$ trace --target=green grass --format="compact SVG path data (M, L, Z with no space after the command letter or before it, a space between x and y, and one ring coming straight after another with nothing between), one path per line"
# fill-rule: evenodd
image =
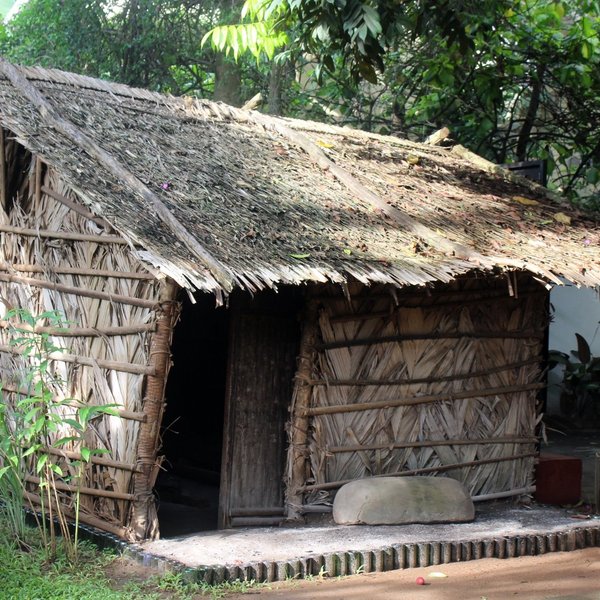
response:
M143 581L120 581L120 590L106 577L105 570L118 557L114 552L100 551L90 543L80 542L80 559L77 565L72 565L64 558L60 558L53 563L47 564L37 529L30 529L26 540L29 550L22 550L10 538L9 530L0 518L0 596L2 600L154 600L218 599L226 597L228 593L245 593L265 585L252 582L237 582L211 586L203 583L187 584L180 573L168 572L159 576L154 575ZM58 556L65 557L64 551L59 547Z
M137 591L125 592L111 590L108 581L103 574L103 568L107 562L115 559L86 545L82 546L82 559L80 565L73 567L65 561L59 560L50 565L45 564L42 550L33 546L31 551L21 551L9 542L5 541L0 544L0 588L3 598L14 600L71 600L75 598L93 600L132 600L149 596L141 596Z

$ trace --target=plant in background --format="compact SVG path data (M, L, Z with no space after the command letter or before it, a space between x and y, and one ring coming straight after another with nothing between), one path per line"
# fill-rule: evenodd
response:
M78 532L80 505L80 496L85 466L93 456L108 451L86 447L85 436L91 420L101 414L116 414L114 405L96 406L86 405L74 399L57 397L56 390L63 389L65 383L52 367L52 354L62 350L51 338L66 325L64 319L58 311L48 311L35 316L23 308L8 311L6 319L18 321L9 325L10 344L27 362L22 372L16 400L9 402L4 395L0 400L0 495L15 538L24 545L24 518L22 514L22 499L24 495L32 507L37 504L48 518L37 519L48 560L55 560L57 550L57 536L56 523L62 536L67 557L74 562L78 559ZM74 468L66 474L56 460L61 448L68 444L78 448L80 459L72 463ZM66 511L59 492L74 489L74 502L75 534L71 535ZM28 484L38 485L39 495L27 490Z
M555 350L549 351L549 368L553 369L557 365L561 365L565 368L561 384L560 409L566 416L589 420L595 422L600 421L600 357L593 356L588 343L582 335L576 333L577 349L568 354Z

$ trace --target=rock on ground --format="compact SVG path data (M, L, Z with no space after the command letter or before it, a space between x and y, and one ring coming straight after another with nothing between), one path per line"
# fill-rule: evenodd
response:
M342 486L336 495L333 506L333 517L336 524L351 525L361 524L372 525L397 525L415 523L444 523L473 521L475 514L474 505L465 487L458 481L445 477L390 477L372 478L354 481Z

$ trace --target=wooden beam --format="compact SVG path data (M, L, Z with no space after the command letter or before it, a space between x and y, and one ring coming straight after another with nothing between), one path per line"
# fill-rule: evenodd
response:
M118 416L126 420L132 420L141 422L145 422L146 418L146 414L139 412L131 411L123 409L115 409ZM29 391L22 389L5 382L1 382L1 390L7 392L27 396L31 395ZM69 403L65 405L74 408L79 408L86 405L79 403Z
M308 435L310 411L309 407L313 389L309 383L314 364L315 346L319 330L317 301L309 297L307 304L304 326L301 339L296 380L291 409L291 426L289 436L290 442L288 450L288 470L290 475L286 487L286 511L288 520L300 520L302 516L300 509L303 503L303 493L301 489L307 480L308 458Z
M72 493L78 492L81 494L98 497L120 500L132 501L135 495L96 488L92 488L67 484L60 482L54 482L54 488L61 491L74 492ZM41 483L41 479L38 477L26 474L25 479L28 483L32 483L38 485Z
M79 286L74 286L52 282L45 280L4 273L0 273L0 280L9 283L23 284L46 289L50 289L54 291L73 295L129 305L134 306L151 309L156 309L156 301L106 292L86 289Z
M487 339L543 339L545 335L545 331L503 331L493 332L468 332L434 333L412 334L362 338L322 343L316 345L316 350L324 350L362 346L394 342L413 341L419 340L468 339L484 340Z
M126 528L115 525L107 521L80 511L79 516L79 521L86 524L101 530L112 534L122 539L130 539ZM24 496L32 506L37 506L41 511L42 501L39 495L25 491ZM61 505L61 508L70 519L75 520L75 513L68 507ZM43 505L47 505L47 500L45 500ZM53 506L56 506L53 501Z
M60 266L53 266L43 267L39 265L25 264L11 264L5 263L0 265L0 271L12 271L32 273L45 273L50 272L56 274L67 274L107 278L117 278L139 280L147 280L151 281L156 280L156 277L150 273L103 270Z
M126 463L99 456L94 456L92 455L89 460L92 464L133 472L138 472L135 464ZM67 450L50 447L44 447L40 450L45 453L73 460L82 460L82 456L80 452L71 451Z
M98 217L83 205L77 203L52 189L46 186L41 186L41 191L78 214L104 228L111 228L110 224L105 219Z
M516 444L536 444L539 438L533 437L513 437L505 437L474 439L459 439L429 440L410 442L395 442L363 445L359 444L348 446L328 446L325 453L338 453L353 452L375 450L388 450L400 448L426 448L438 446L477 445Z
M410 385L426 383L436 383L461 380L481 377L523 367L532 364L540 364L540 357L534 357L529 359L497 366L492 368L464 373L453 374L441 377L428 377L407 379L393 380L365 379L349 379L331 380L327 379L315 380L310 380L310 385L331 387L336 386L348 386L352 387L369 386L391 386Z
M0 127L0 204L5 212L8 213L7 183L6 154L5 141L5 131L3 127Z
M157 328L151 339L149 352L153 374L147 377L143 411L147 419L140 427L137 443L137 455L136 460L139 470L134 476L133 480L135 499L131 521L131 525L135 538L139 540L158 537L159 531L152 490L158 466L158 454L160 430L165 404L164 396L166 383L171 364L171 344L174 326L178 318L179 306L176 300L178 286L169 280L162 284L160 302L161 311L157 316Z
M429 403L448 401L453 401L498 395L503 395L528 391L538 390L548 387L543 383L536 383L531 384L479 389L445 394L421 396L416 396L409 398L401 398L378 401L307 408L303 411L302 415L307 417L312 416L330 414L337 414L378 409L393 408L401 406L414 406Z
M54 352L49 355L51 359L69 363L101 368L134 374L149 375L154 375L155 371L154 367L150 366L114 361L93 358L59 352ZM0 344L0 352L4 352L19 355L23 354L23 351L8 344Z
M72 241L78 241L91 242L101 244L110 244L129 245L128 241L120 236L108 234L99 235L78 233L73 232L49 230L41 230L14 226L6 224L0 224L0 232L11 233L31 237L36 237L48 239L56 239Z
M388 477L397 477L417 475L440 472L468 467L518 460L526 458L535 457L537 453L531 452L502 457L476 460L460 463L456 463L434 467L422 468L372 476L373 478ZM336 489L355 480L350 479L311 485L307 485L302 488L302 492Z
M92 328L94 327L53 327L37 326L33 328L29 325L22 323L14 323L4 320L0 320L0 329L12 328L23 331L48 334L59 337L93 337L116 336L123 336L141 334L155 331L156 327L156 323L147 323L135 325L123 326Z

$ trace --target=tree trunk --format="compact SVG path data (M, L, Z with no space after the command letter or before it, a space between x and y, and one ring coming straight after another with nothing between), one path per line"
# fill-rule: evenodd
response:
M270 74L269 83L269 88L267 109L269 114L276 115L282 115L282 97L283 85L286 73L286 65L284 64L273 62Z
M221 101L232 106L240 107L241 103L241 73L238 65L222 53L216 54L215 73L215 80L214 95L213 99L216 101Z
M516 153L518 161L525 161L527 158L527 149L539 106L541 94L543 86L543 79L546 66L543 64L539 64L536 69L536 73L532 79L531 86L531 94L529 104L523 125L519 134L516 149Z

